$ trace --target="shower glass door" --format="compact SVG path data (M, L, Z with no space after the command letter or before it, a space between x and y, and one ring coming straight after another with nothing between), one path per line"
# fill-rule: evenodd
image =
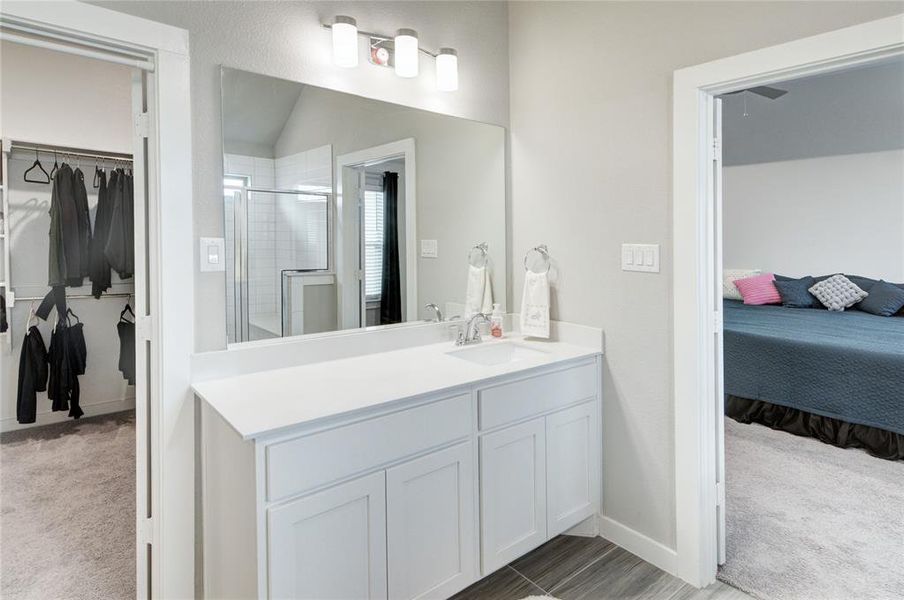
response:
M294 305L296 311L301 302L285 297L282 280L285 271L306 272L328 271L329 267L329 195L318 192L264 189L244 185L230 187L226 185L224 197L226 211L227 324L229 343L276 338L294 333L283 329L288 316L284 313Z

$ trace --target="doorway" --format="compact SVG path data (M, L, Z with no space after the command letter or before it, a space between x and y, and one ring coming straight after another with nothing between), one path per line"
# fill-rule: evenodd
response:
M132 82L139 93L132 94L131 111L135 119L129 124L133 165L135 260L134 287L135 329L135 456L135 584L137 597L190 597L194 591L193 559L194 549L193 430L188 365L193 343L192 307L192 262L184 259L192 254L190 129L188 34L183 30L82 3L63 3L49 7L40 3L7 3L0 7L1 40L128 66L138 71ZM4 144L17 138L4 122ZM161 272L167 272L167 288L160 286ZM160 484L166 476L166 489Z
M342 329L383 325L416 320L418 312L417 304L416 201L416 168L414 139L408 139L338 156L336 172L337 183L336 274L339 291L339 318Z
M714 581L724 540L724 426L722 410L720 351L723 327L721 304L721 232L720 175L721 152L718 95L806 75L831 72L904 54L904 16L896 16L785 44L676 71L674 78L673 192L674 266L674 372L676 456L676 494L678 575L701 588Z

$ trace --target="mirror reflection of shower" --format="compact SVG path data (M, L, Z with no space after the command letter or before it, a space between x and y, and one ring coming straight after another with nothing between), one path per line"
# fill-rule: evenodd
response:
M224 191L227 295L227 334L230 343L265 339L330 330L329 313L335 303L335 280L328 273L330 266L329 245L332 148L325 146L307 152L276 159L227 154L225 162ZM318 309L309 311L307 323L303 309L304 305ZM316 307L318 295L322 297L323 307Z

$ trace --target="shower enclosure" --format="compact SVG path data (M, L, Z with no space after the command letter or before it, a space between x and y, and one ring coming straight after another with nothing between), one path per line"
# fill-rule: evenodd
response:
M335 314L335 279L329 272L330 193L324 191L275 189L252 187L249 177L227 176L224 181L227 301L227 333L229 343L267 339L326 330L330 327L330 314Z

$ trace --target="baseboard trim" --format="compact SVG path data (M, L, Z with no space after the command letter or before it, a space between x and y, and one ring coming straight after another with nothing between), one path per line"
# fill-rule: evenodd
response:
M677 552L629 527L606 516L602 516L599 521L600 535L606 539L670 574L677 576Z
M24 424L19 424L14 416L0 419L0 432L14 431L72 420L68 415L68 411L61 411L53 412L49 411L36 414L36 423ZM91 417L111 413L135 409L135 398L126 398L80 405L84 412L84 417Z

